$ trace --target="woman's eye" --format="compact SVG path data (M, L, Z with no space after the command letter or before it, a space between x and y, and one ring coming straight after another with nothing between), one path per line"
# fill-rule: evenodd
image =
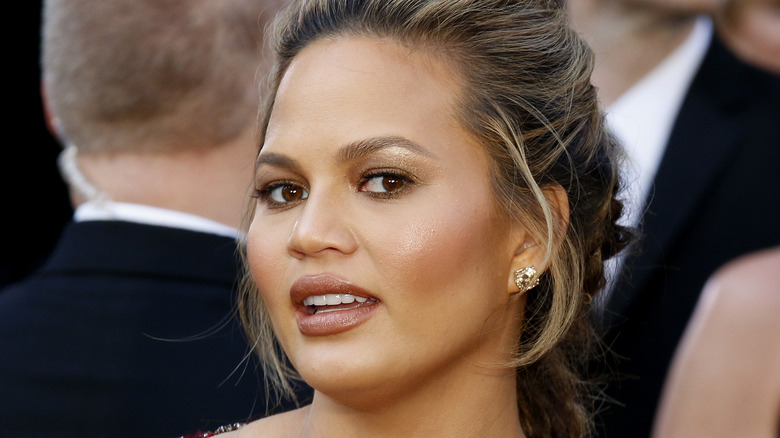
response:
M361 187L361 191L377 193L386 193L390 194L400 191L409 182L408 179L399 175L389 174L383 174L367 178Z
M265 188L258 191L258 197L265 200L270 204L274 205L279 205L288 204L307 199L309 194L307 190L297 185L288 183L279 183L277 184L270 184Z

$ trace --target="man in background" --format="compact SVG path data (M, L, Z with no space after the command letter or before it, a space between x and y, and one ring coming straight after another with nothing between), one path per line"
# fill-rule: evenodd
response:
M292 403L280 404L267 393L241 331L233 317L233 296L240 277L236 246L242 203L251 185L256 144L254 130L258 98L256 85L265 67L261 50L263 27L281 5L280 1L233 0L215 1L113 0L107 3L82 0L50 0L43 3L43 95L50 128L64 147L59 164L76 212L43 268L0 293L0 423L4 434L16 437L48 436L71 437L175 436L259 417L292 407ZM48 201L46 191L33 193L42 204Z
M607 115L607 122L626 147L631 163L626 167L628 224L640 226L641 238L637 247L614 265L616 275L595 311L602 322L605 345L618 360L608 371L619 376L606 390L607 401L597 424L599 436L612 438L649 436L669 363L707 278L720 266L740 255L780 243L780 205L777 201L780 183L776 169L780 162L780 132L776 125L780 117L780 80L776 75L751 67L732 54L721 41L710 16L721 3L716 0L566 0L572 23L591 45L597 58L593 78Z
M721 6L715 14L717 28L726 45L738 56L747 62L780 75L780 0L721 0Z

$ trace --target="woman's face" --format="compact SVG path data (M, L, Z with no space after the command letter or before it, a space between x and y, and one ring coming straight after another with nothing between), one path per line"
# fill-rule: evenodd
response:
M258 203L248 234L248 252L251 271L269 311L275 331L294 366L308 383L328 396L380 401L381 394L391 394L469 373L486 374L483 365L505 360L515 343L523 299L511 299L515 253L525 236L524 228L512 224L499 212L490 186L488 158L481 147L459 124L453 115L460 81L452 68L424 53L407 50L391 42L372 38L343 37L312 42L293 60L279 87L258 165L256 180Z

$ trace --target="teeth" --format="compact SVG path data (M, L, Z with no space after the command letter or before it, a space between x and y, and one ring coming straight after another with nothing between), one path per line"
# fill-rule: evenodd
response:
M335 305L352 303L356 301L359 303L364 303L369 299L364 297L356 296L349 294L325 294L327 295L310 296L305 299L303 303L306 306L316 306Z

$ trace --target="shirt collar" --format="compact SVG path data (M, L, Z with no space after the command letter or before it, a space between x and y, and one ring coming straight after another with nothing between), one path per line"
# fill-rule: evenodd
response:
M75 210L73 218L76 222L104 220L111 220L133 222L152 225L178 228L220 235L232 238L240 237L240 232L236 228L199 216L173 210L137 204L106 201L90 201L79 205Z
M662 157L678 113L688 89L705 55L713 34L712 20L706 16L700 16L688 38L656 67L617 99L606 111L606 122L624 146L629 159L628 167L624 170L627 187L626 199L630 212L627 220L634 224L639 220L639 214L649 190Z

